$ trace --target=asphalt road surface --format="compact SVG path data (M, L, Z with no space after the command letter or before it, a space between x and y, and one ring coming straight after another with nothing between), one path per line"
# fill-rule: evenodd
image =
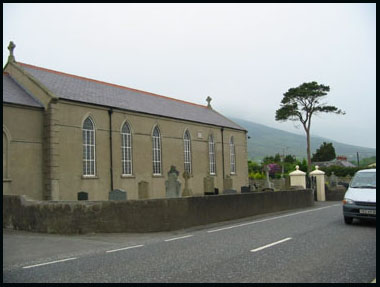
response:
M244 283L275 282L295 283L299 282L362 283L372 282L376 277L376 223L355 221L352 225L344 225L341 202L318 202L313 207L263 215L171 232L136 234L95 234L67 236L24 232L3 229L3 282L121 282L125 283L132 282L240 282Z

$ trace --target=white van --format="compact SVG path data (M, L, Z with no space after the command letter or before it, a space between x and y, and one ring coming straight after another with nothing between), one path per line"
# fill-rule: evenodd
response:
M351 224L354 218L363 219L369 219L376 220L376 169L368 169L364 170L361 170L356 173L350 183L349 187L346 192L343 201L343 212L344 220L346 224Z

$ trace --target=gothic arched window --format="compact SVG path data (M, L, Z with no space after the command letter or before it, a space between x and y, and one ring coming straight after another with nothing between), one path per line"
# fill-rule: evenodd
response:
M183 141L184 139L184 170L191 174L192 169L191 160L191 141L190 134L188 130L186 130L184 136Z
M122 138L122 147L121 145L122 151L122 174L125 175L132 175L132 140L131 131L129 125L125 122L122 128L121 134Z
M236 164L235 149L234 140L233 136L231 136L230 141L230 170L231 174L235 174L236 172Z
M212 135L210 135L209 138L209 167L210 175L215 175L216 173L216 168L215 151L215 147L214 140Z
M83 175L86 176L95 176L95 131L94 124L91 118L87 117L84 122L83 125L82 131L83 137Z
M153 175L161 175L161 137L159 128L156 126L153 131L152 137L153 145Z

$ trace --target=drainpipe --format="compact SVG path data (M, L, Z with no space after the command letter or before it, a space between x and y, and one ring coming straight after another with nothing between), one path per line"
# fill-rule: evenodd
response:
M110 174L111 192L114 188L113 187L113 168L112 145L112 115L113 111L112 108L108 110L109 118L109 134L110 152Z
M222 162L223 180L225 177L225 170L224 155L224 138L223 133L224 129L225 128L221 127L221 131L222 143Z

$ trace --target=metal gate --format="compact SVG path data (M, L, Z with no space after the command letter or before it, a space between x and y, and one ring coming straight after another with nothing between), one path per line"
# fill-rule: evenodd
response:
M316 177L314 176L306 176L306 188L311 189L312 189L313 194L315 202L316 200L317 202L317 194L316 181Z

